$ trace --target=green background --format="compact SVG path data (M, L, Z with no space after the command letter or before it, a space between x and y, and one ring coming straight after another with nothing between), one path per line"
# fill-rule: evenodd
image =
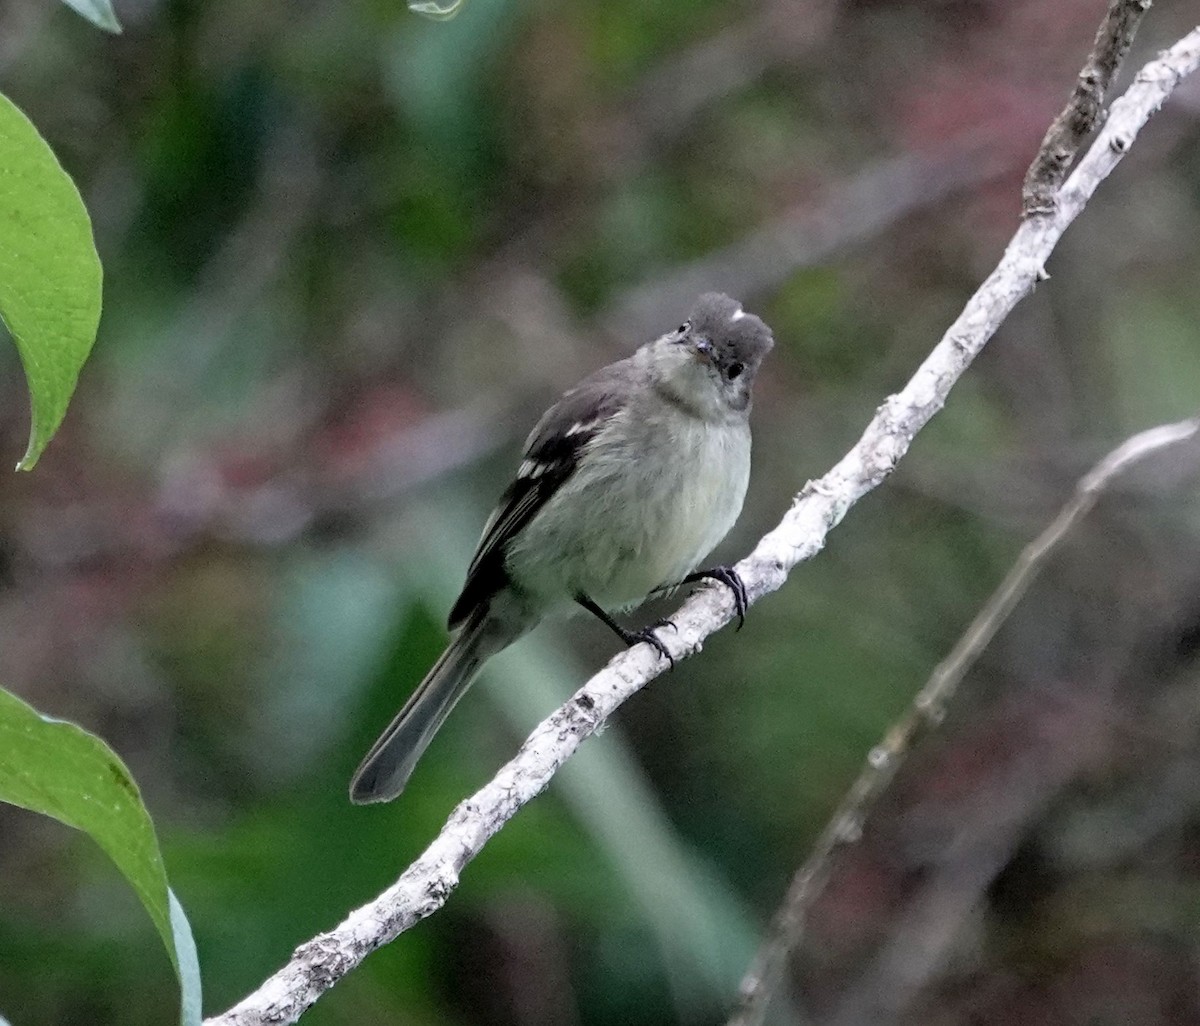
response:
M721 555L736 557L779 518L793 493L839 458L886 395L900 387L995 261L1016 225L1020 177L1089 47L1103 3L979 0L772 3L471 0L456 20L435 24L378 0L117 2L125 33L109 37L48 0L8 0L0 9L0 89L28 114L81 187L106 271L101 334L63 427L35 471L0 483L0 681L41 710L95 730L125 759L156 821L171 882L193 923L210 1015L238 1000L305 940L387 886L432 837L455 803L491 776L527 731L614 650L599 624L549 625L497 660L439 737L399 803L352 809L345 785L362 752L442 648L444 619L483 521L539 411L575 379L677 323L698 287L728 289L771 323L778 339L755 402L756 465L745 514ZM718 1023L795 865L874 743L1090 464L1130 432L1193 412L1200 392L1200 147L1194 98L1160 114L1060 247L1037 294L1017 311L888 484L862 503L787 587L628 704L605 734L470 867L446 909L370 959L306 1015L305 1024L413 1023L620 1026ZM1196 653L1200 612L1193 460L1176 453L1133 477L1066 546L986 655L944 731L907 767L858 848L843 855L792 972L811 1022L1200 1023L1193 944L1200 916ZM176 987L153 926L118 873L84 836L9 807L0 808L0 1013L16 1026L175 1021ZM0 456L15 464L28 438L29 405L15 347L0 348ZM1149 12L1132 67L1191 27L1165 4Z

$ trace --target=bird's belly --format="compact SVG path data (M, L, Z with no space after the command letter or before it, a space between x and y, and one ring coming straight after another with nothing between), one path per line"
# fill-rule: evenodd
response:
M740 513L748 478L749 432L713 431L698 423L673 428L675 458L652 469L627 449L594 452L593 473L573 476L530 524L508 560L509 572L517 586L542 595L547 604L563 604L583 593L608 610L639 604L656 587L678 583L720 542Z

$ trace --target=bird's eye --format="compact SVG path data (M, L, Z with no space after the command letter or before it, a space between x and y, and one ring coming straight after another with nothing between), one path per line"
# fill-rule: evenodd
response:
M686 321L676 329L676 333L681 335L686 333L690 327L690 321Z
M744 370L744 364L739 362L735 362L730 364L727 370L727 377L731 380L733 380L740 376Z

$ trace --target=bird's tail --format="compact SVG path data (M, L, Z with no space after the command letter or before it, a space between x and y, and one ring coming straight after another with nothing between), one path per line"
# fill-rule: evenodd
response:
M398 714L369 750L353 777L350 786L350 800L357 804L390 801L402 792L417 762L460 698L464 695L484 662L525 632L527 626L507 626L489 615L485 607L471 616L406 702Z

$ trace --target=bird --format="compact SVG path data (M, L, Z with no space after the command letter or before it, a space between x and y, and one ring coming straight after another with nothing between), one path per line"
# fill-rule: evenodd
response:
M732 589L739 621L745 618L746 591L735 570L727 566L696 569L731 529L741 512L751 470L751 393L761 362L775 343L770 327L731 297L716 292L699 295L684 323L580 381L547 410L530 433L516 475L489 517L448 620L452 637L446 649L366 754L350 782L350 799L356 804L391 801L402 792L421 755L487 660L548 618L585 608L630 646L646 641L674 666L658 632L669 620L636 631L621 626L611 614L631 609L651 595L711 577Z

